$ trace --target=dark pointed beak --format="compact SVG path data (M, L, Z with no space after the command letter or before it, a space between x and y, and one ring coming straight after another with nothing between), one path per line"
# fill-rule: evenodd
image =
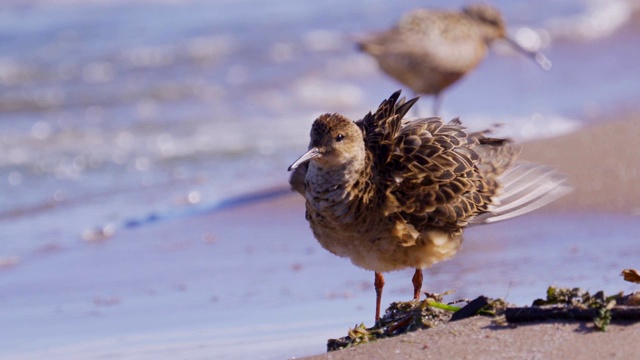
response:
M505 36L505 39L514 49L535 61L543 70L550 70L552 66L551 62L545 55L538 51L531 51L525 48L513 39Z
M313 147L300 157L292 164L289 166L288 171L291 171L295 169L300 165L315 158L322 156L318 148L314 147Z

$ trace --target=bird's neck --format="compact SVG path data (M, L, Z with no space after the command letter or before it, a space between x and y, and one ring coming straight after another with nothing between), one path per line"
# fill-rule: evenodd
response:
M314 161L310 162L308 171L306 176L307 186L307 197L309 200L316 199L323 201L336 202L349 201L362 195L364 185L369 182L369 171L364 159L355 158L339 166L326 167Z
M489 44L498 39L504 37L503 31L495 26L483 23L479 21L478 27L486 43Z

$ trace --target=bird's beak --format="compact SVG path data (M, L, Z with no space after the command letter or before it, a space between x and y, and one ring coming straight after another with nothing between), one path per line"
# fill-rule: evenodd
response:
M322 155L317 147L313 147L300 157L292 164L289 166L288 171L291 171L295 169L300 165L315 158L322 156Z
M547 71L551 69L552 65L551 61L542 53L538 51L531 51L525 48L513 39L505 36L505 40L516 50L521 53L535 61L542 69Z

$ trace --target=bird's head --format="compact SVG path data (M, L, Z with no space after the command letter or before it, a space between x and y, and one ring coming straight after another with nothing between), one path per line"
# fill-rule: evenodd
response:
M351 163L356 163L364 160L365 152L363 134L359 127L354 122L339 114L324 114L317 118L314 122L311 129L309 150L294 162L288 169L290 171L302 164L309 161L314 161L321 167L330 169L333 168L343 167Z
M486 41L492 41L499 38L504 38L506 34L506 24L499 10L491 6L484 4L472 4L474 5L469 5L463 8L463 12L468 16L479 23L482 27Z
M462 10L465 14L479 23L481 27L485 41L490 42L497 39L504 39L517 51L532 59L544 70L550 70L552 66L551 61L542 53L536 49L529 49L525 48L518 42L514 39L508 36L505 22L499 10L488 5L482 4L468 5Z

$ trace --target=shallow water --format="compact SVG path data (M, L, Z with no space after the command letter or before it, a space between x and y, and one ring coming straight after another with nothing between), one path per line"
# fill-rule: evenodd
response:
M335 1L313 5L291 1L155 1L114 2L58 0L52 1L12 1L0 3L0 164L0 276L0 318L12 335L0 345L0 354L23 358L111 354L128 359L144 355L204 357L212 352L234 358L239 346L244 353L278 358L321 352L327 337L340 335L350 325L367 320L373 312L371 275L325 253L311 237L299 206L278 208L277 227L263 214L271 209L250 210L252 201L227 202L246 193L277 187L260 201L271 205L287 180L286 167L306 148L310 123L319 113L339 111L355 119L363 115L400 86L380 73L372 60L354 50L351 40L354 35L386 28L405 11L423 4L415 1L389 2ZM612 120L606 113L637 109L640 49L628 45L639 36L638 20L633 1L499 2L514 34L525 40L531 29L542 35L543 51L555 64L549 73L498 45L479 69L444 94L445 117L459 116L473 129L505 121L502 132L520 139L540 138L574 130L586 124ZM520 234L518 222L470 231L463 255L428 272L429 291L446 291L453 284L461 296L505 296L517 303L543 294L545 286L555 281L614 290L625 289L614 273L638 255L624 245L638 233L632 217L572 213L558 218L541 215L527 220L555 234ZM386 299L402 298L410 292L407 273L390 274ZM597 251L603 237L619 257L614 263ZM436 6L456 8L463 2L433 1ZM477 233L498 238L495 243L476 240ZM431 106L429 98L418 104L423 115ZM597 219L610 225L603 230L591 226ZM249 226L239 222L243 216L251 219Z

